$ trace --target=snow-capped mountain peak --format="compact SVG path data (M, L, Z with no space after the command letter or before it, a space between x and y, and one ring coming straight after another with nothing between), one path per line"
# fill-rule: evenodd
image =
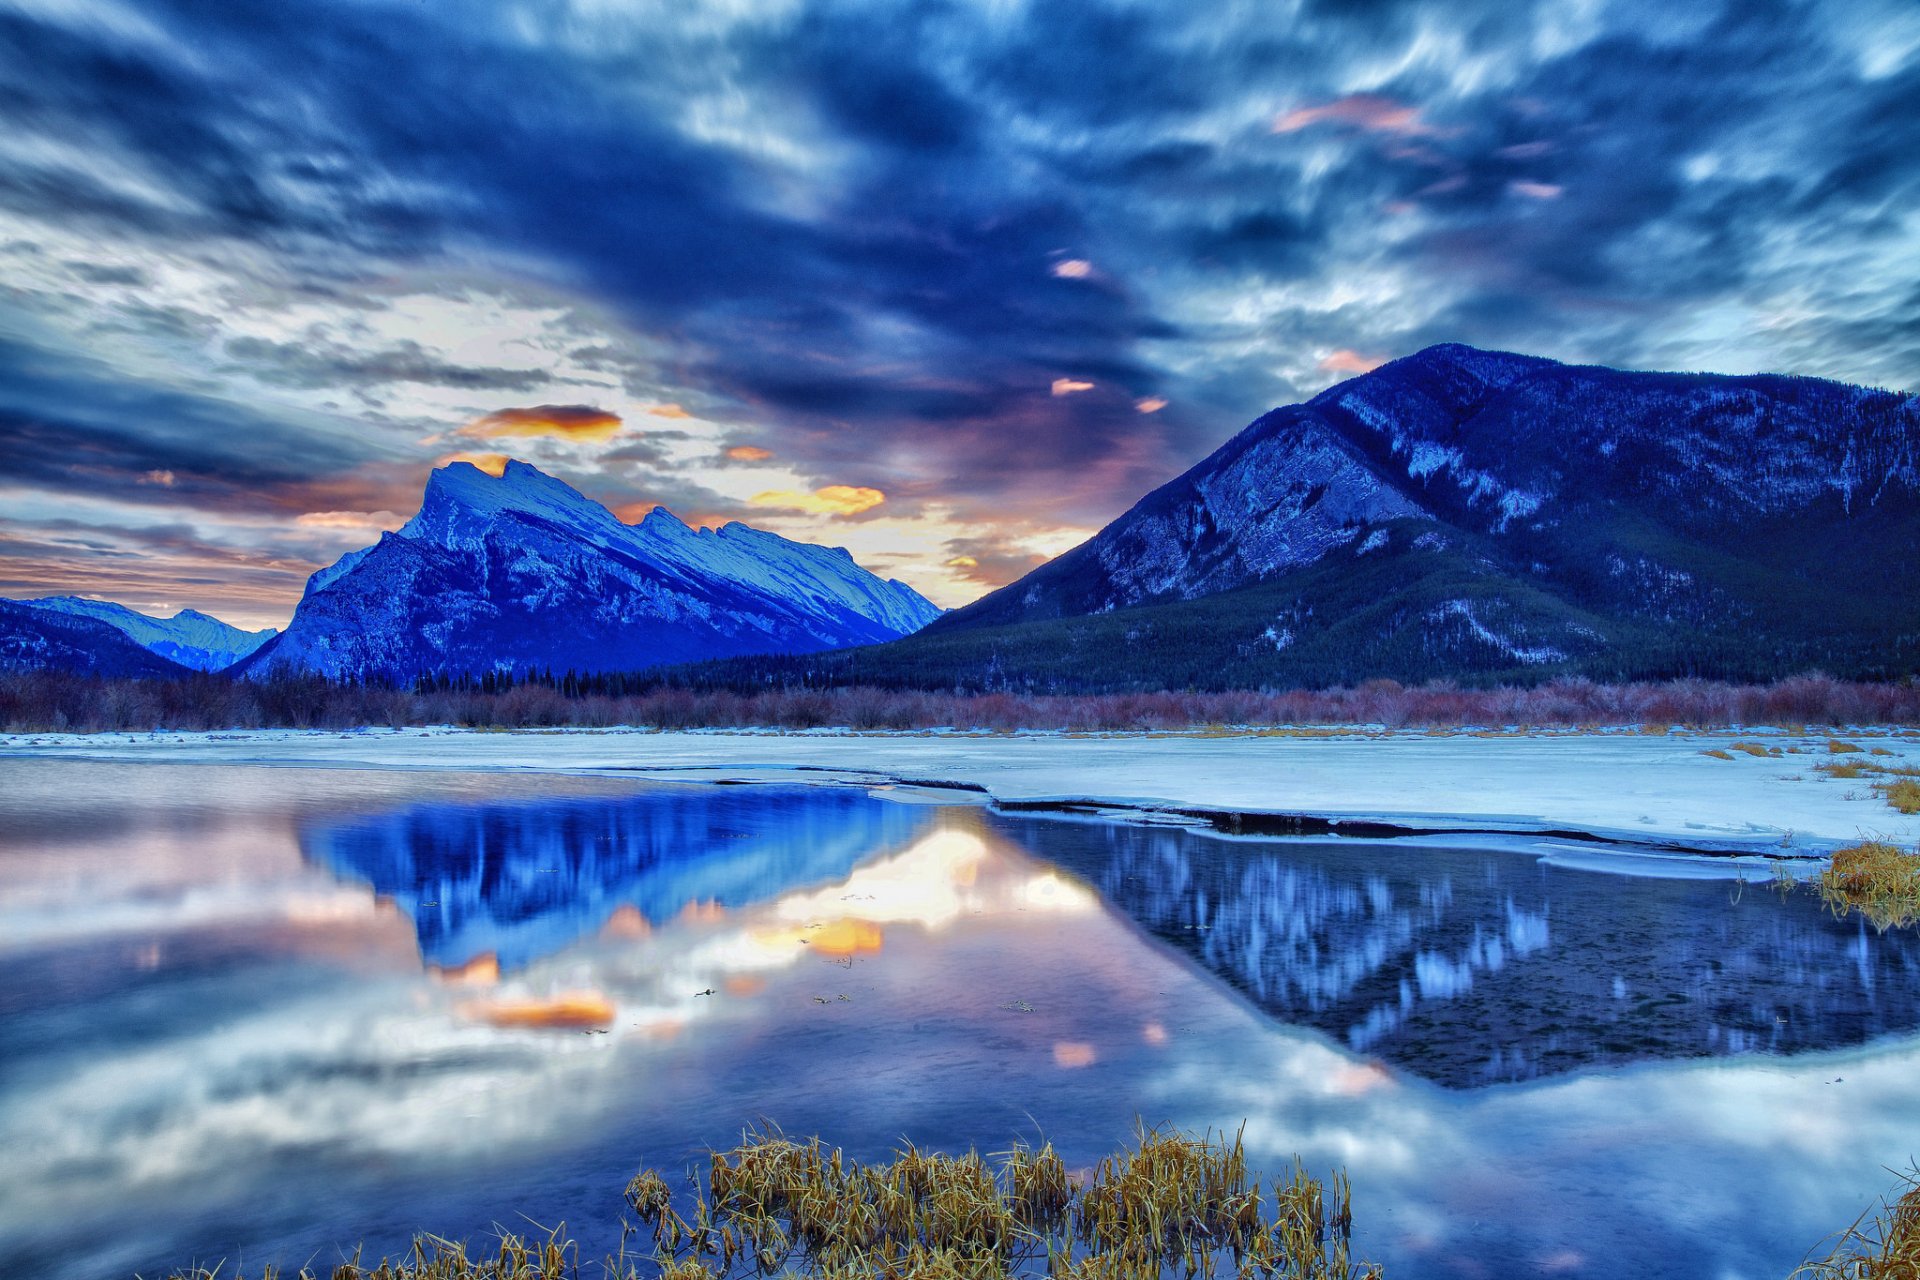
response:
M315 574L287 634L250 666L257 670L293 664L337 675L378 673L395 679L438 670L622 670L743 653L787 653L880 642L915 631L940 612L904 584L881 580L855 563L847 552L794 541L735 522L718 530L693 528L662 506L631 525L561 480L515 460L497 477L466 463L454 462L431 473L419 513L393 534Z

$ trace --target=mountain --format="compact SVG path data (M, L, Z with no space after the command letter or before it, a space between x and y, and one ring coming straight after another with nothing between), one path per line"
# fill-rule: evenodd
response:
M798 543L737 523L695 531L661 507L631 526L554 477L516 460L498 478L460 461L432 472L420 512L400 530L314 574L288 628L236 668L249 675L290 667L337 677L407 679L424 672L620 671L728 655L802 652L887 641L915 631L940 611L906 585L881 579L858 566L846 550Z
M167 618L152 617L115 603L69 596L17 600L10 603L71 616L90 618L110 625L149 651L192 670L215 671L223 669L252 653L276 634L272 628L247 632L196 610L184 609Z
M620 796L477 805L427 804L393 812L302 825L298 842L307 861L368 885L412 920L423 961L450 969L489 955L505 970L518 969L604 927L622 909L647 927L661 926L690 906L735 908L770 899L800 887L842 881L863 859L906 845L928 827L926 810L877 800L860 790L756 788L750 799L726 788L666 790Z
M1814 668L1868 679L1920 672L1920 397L1803 378L1623 372L1446 344L1432 347L1261 417L1185 474L1153 492L1087 542L900 643L823 660L814 674L835 680L1069 690L1317 685L1377 678L1529 680L1550 676L1763 678Z
M110 677L149 677L172 678L188 675L188 669L141 646L115 627L94 618L34 607L29 603L0 599L0 672L55 670Z

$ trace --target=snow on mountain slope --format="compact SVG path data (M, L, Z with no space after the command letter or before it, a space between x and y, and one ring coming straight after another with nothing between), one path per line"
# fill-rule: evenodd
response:
M459 462L431 474L420 512L397 532L315 574L287 632L247 665L250 672L290 666L337 676L375 674L400 679L424 672L620 670L748 653L789 653L887 641L915 630L940 612L910 588L867 573L842 549L801 544L738 524L695 531L661 507L629 526L563 482L516 460L498 478Z
M66 671L101 677L185 677L188 669L146 649L119 629L90 616L33 607L33 603L0 599L0 671Z
M941 662L981 662L1004 681L1016 640L981 638L985 659L957 645L966 631L1219 599L1210 609L1131 622L1119 633L1153 659L1211 671L1267 655L1247 680L1413 678L1544 668L1619 674L1759 676L1815 668L1889 679L1920 666L1920 397L1805 378L1626 372L1447 344L1425 349L1262 417L1183 475L1148 496L1081 546L929 627L925 644L943 644ZM1123 654L1103 653L1108 682L1155 680ZM1239 634L1225 622L1259 606L1271 614Z
M71 596L12 601L29 608L93 619L110 625L152 653L191 669L208 672L223 669L252 653L276 634L272 628L249 632L192 609L181 610L169 618L157 618L116 603Z

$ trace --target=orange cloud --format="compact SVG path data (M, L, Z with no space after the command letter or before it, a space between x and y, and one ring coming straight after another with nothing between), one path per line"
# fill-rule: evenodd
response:
M835 516L851 516L873 509L886 501L886 494L878 489L864 486L828 485L808 493L789 491L767 491L756 495L750 500L753 505L788 511Z
M1367 373L1377 368L1386 361L1381 358L1363 355L1351 349L1342 348L1334 351L1320 361L1317 367L1324 372Z
M1351 94L1320 105L1298 107L1275 116L1271 132L1282 134L1297 132L1319 123L1333 123L1349 125L1368 131L1388 133L1400 136L1438 136L1446 132L1421 120L1419 109L1383 95L1369 94Z
M1143 414L1153 414L1165 408L1169 402L1164 398L1155 396L1139 399L1135 404L1136 411Z
M161 469L147 471L139 478L138 483L145 485L156 485L164 487L173 487L176 483L176 474L171 470Z
M1082 1042L1061 1041L1054 1044L1052 1052L1055 1065L1063 1069L1078 1069L1093 1065L1097 1060L1097 1053L1093 1045Z
M463 1007L461 1012L497 1027L510 1028L545 1028L583 1030L605 1027L615 1018L615 1007L604 995L594 991L566 992L546 1000L493 1001L477 1002Z
M880 927L868 921L851 918L843 918L826 924L812 933L810 941L815 953L840 958L877 953L883 948L883 933Z
M773 451L762 447L751 445L739 445L726 448L725 455L728 459L746 462L761 462L769 460L774 457Z
M669 403L658 405L648 406L644 411L653 416L672 419L687 419L693 416L676 403Z
M1053 275L1060 278L1075 279L1085 278L1091 274L1092 266L1089 261L1081 259L1068 259L1055 264L1051 269Z
M635 939L649 936L653 932L650 924L635 905L622 903L608 918L601 928L602 935L607 937Z
M538 405L498 410L475 420L459 432L464 436L482 438L506 436L550 437L576 440L599 441L608 439L621 429L622 419L612 412L587 405Z
M428 966L429 975L448 984L489 986L497 984L500 977L500 966L496 952L487 951L458 966Z
M444 455L433 464L437 467L445 466L453 462L466 462L495 477L503 476L507 463L511 460L508 455L497 453L463 453Z
M1095 384L1088 381L1081 381L1063 377L1052 380L1051 391L1053 396L1060 397L1093 389Z

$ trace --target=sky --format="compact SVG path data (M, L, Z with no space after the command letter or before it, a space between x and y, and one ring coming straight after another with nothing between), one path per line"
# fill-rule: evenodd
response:
M519 456L635 520L659 503L696 525L736 520L831 546L951 607L1074 545L1267 410L1440 340L1631 368L1801 374L1920 389L1920 7L1911 0L1563 0L885 0L308 1L297 5L204 0L0 0L0 595L89 594L157 613L193 606L249 626L284 623L310 572L406 520L435 464Z

